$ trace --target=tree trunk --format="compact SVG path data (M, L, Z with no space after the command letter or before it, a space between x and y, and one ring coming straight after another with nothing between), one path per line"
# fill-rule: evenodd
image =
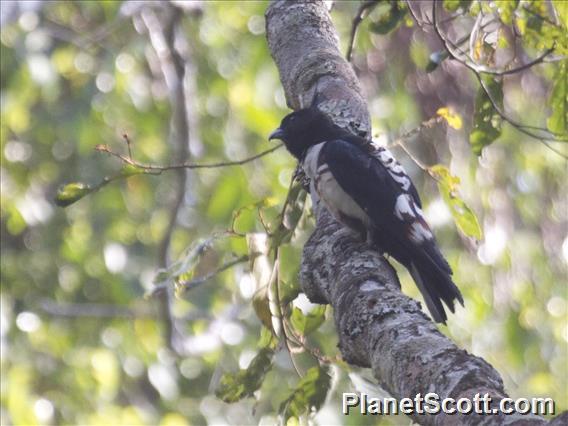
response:
M318 303L330 303L333 307L341 354L351 364L371 368L380 385L394 397L398 399L434 392L441 398L473 398L475 394L489 394L493 402L491 407L497 407L497 401L507 397L501 377L493 367L483 360L459 348L437 330L436 326L422 311L419 303L402 294L396 273L383 257L334 220L324 207L316 206L317 228L304 247L300 276L302 288L311 301ZM340 125L362 135L370 135L370 122L365 101L353 69L340 53L337 36L324 2L291 2L279 0L271 3L266 13L266 25L269 48L278 68L289 107L296 109L315 103ZM449 415L411 414L412 420L425 425L476 424L539 424L547 422L540 417L519 414L469 415Z

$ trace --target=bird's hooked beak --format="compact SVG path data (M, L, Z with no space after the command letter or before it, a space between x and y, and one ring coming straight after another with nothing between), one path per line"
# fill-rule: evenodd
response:
M269 135L268 140L280 139L281 141L284 136L285 132L280 128L277 128Z

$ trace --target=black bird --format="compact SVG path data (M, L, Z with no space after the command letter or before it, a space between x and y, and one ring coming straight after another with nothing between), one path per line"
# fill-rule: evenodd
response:
M463 297L451 278L452 270L439 249L435 238L422 213L420 199L415 187L403 168L387 149L376 145L373 141L357 136L338 126L315 106L288 114L268 139L281 139L290 153L299 160L304 171L310 179L310 193L317 199L321 200L337 220L363 235L384 253L389 254L407 268L422 294L433 319L437 322L445 323L447 319L442 300L453 313L455 299L463 306Z

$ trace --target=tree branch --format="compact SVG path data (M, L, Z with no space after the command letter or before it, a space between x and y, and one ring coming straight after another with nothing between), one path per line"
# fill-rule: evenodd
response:
M348 49L346 53L346 61L351 62L357 31L359 26L363 20L372 10L378 3L378 0L369 0L362 2L352 22L349 44L348 42Z
M228 167L242 165L260 158L275 151L283 146L283 144L278 144L271 148L249 157L240 160L228 161L221 161L210 163L186 163L163 165L145 164L133 159L131 156L126 156L120 153L115 152L106 145L97 145L94 149L100 152L106 153L119 159L125 164L127 164L139 169L143 170L144 173L158 175L165 171L184 169L207 169ZM121 177L129 177L123 175Z
M356 239L353 233L336 222L324 207L314 206L317 222L317 228L304 247L300 276L301 287L312 302L332 304L343 359L352 364L372 368L374 375L383 388L396 398L414 397L419 393L436 392L440 397L471 398L477 393L488 394L496 401L506 397L501 377L487 362L460 349L441 333L422 311L419 303L403 295L394 269L378 252ZM336 32L323 2L288 2L280 0L271 3L266 13L267 38L270 50L278 68L289 106L295 109L312 103L316 98L318 107L329 114L338 124L360 134L370 135L369 117L359 84L351 68L339 52ZM412 415L415 421L427 425L466 424L509 424L520 420L528 425L546 423L542 418L514 414L509 416L498 414L484 417L480 415L454 416Z

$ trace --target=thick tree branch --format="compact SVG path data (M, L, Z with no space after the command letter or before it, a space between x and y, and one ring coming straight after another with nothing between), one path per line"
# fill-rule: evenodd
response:
M356 238L351 232L337 223L324 208L316 206L317 228L304 247L300 278L303 290L313 302L332 304L341 352L345 360L352 364L372 368L374 375L383 388L396 398L414 397L419 393L436 392L440 397L471 398L477 393L488 394L496 401L506 397L501 378L495 369L483 360L462 350L438 331L436 327L421 310L420 304L402 294L396 273L381 255ZM360 134L371 134L367 109L355 73L338 51L338 39L324 2L289 2L280 0L272 3L266 13L267 38L270 50L278 68L289 106L295 109L315 103L340 125ZM428 425L467 424L539 424L546 422L542 418L519 415L463 416L429 415L413 415L414 421Z

